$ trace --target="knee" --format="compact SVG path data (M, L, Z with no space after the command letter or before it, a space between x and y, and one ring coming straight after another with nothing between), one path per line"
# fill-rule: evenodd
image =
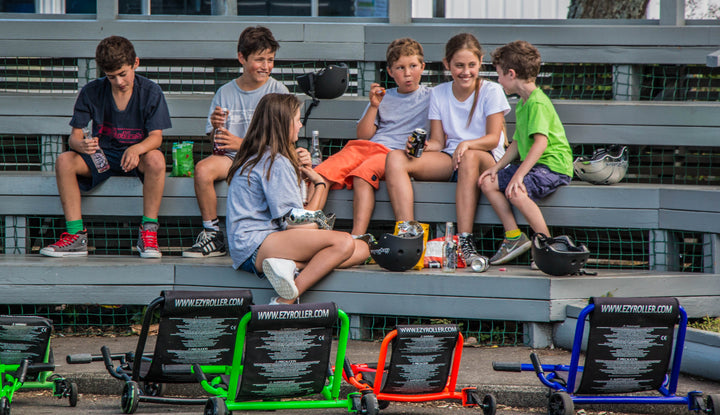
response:
M158 150L153 150L143 155L141 163L142 162L145 175L152 174L164 174L166 169L166 165L165 158L162 152Z
M393 150L388 153L386 160L385 171L386 169L386 178L392 177L392 174L387 173L393 173L402 172L406 170L405 168L407 157L403 150Z
M202 160L196 164L194 174L194 178L196 182L209 183L214 182L213 168L211 159L207 158Z
M340 233L339 237L336 243L337 247L342 253L345 258L346 259L351 257L353 252L355 248L355 244L353 238L348 233Z
M61 174L61 173L69 171L74 164L77 159L83 160L77 153L70 151L61 153L56 159L55 168L56 174Z
M483 193L487 193L492 191L496 189L497 187L493 181L492 181L490 176L487 176L483 177L479 184L479 186Z

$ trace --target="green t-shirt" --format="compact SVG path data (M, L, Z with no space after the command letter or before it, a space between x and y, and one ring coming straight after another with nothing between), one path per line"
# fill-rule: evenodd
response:
M566 137L564 128L554 107L550 100L540 88L536 88L524 104L521 99L516 106L516 128L513 138L518 144L518 149L521 160L525 160L530 149L534 142L532 135L538 133L548 137L548 145L537 163L546 165L551 171L573 177L573 167L572 150Z

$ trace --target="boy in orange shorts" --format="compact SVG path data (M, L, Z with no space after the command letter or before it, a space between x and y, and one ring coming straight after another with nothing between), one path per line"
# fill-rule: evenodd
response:
M420 79L425 66L422 46L415 40L408 38L401 38L392 42L386 51L387 71L398 86L387 91L376 83L372 83L369 98L370 102L357 125L357 140L352 140L340 151L316 167L315 171L323 177L325 182L316 184L315 190L324 192L322 203L323 207L329 190L346 188L354 190L352 235L356 237L366 233L375 204L375 191L379 186L379 181L384 179L386 154L393 149L405 149L408 138L416 128L429 129L428 112L430 88L420 85Z

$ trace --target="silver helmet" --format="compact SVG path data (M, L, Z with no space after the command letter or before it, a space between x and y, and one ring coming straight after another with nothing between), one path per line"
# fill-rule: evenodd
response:
M611 145L610 147L597 149L590 157L580 157L576 158L573 164L575 174L582 180L594 184L612 184L617 183L623 179L627 171L628 165L628 151L627 146Z

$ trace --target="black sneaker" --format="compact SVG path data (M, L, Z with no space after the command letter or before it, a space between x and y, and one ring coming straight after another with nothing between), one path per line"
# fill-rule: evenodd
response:
M472 234L466 233L458 235L459 243L459 248L467 267L476 272L485 272L489 267L489 259L479 254L475 245Z
M182 253L182 257L199 258L221 256L226 255L226 249L224 241L224 236L222 232L209 229L204 229L198 236L194 245L190 248Z

